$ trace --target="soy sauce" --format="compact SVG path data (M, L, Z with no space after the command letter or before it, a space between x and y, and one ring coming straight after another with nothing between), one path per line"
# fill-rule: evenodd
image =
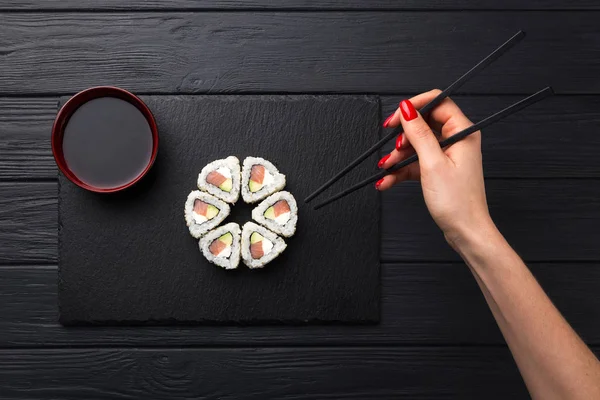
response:
M101 97L87 102L78 108L73 114L65 127L62 145L64 157L68 168L83 182L91 186L102 189L108 189L122 186L134 180L145 170L151 159L153 146L152 132L146 118L133 104L115 97Z

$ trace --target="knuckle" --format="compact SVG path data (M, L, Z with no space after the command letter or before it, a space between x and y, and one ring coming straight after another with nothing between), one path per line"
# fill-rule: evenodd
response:
M423 124L419 124L418 126L414 128L413 133L414 137L415 137L420 140L423 139L427 138L431 133L430 128Z

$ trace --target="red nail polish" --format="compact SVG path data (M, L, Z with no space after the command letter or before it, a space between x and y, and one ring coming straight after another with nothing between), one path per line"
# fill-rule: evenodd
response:
M375 187L378 191L380 186L383 182L384 180L383 178L381 179L380 180L376 182Z
M410 121L416 118L417 117L417 113L414 107L410 101L408 100L404 100L400 103L400 107L403 117L406 121Z
M397 137L396 142L396 150L400 150L402 148L403 140L403 134L401 134Z
M386 119L383 124L383 127L386 128L387 128L390 122L394 115L395 114L393 114L386 118Z
M381 158L379 162L378 163L378 168L382 168L382 167L386 161L390 158L391 155L389 154Z

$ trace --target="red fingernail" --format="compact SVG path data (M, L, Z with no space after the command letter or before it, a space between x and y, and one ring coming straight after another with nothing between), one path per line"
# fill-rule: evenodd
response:
M376 182L375 187L378 191L380 186L383 182L384 180L383 178L381 179L380 180Z
M417 113L414 107L410 101L408 100L404 100L400 103L400 107L403 117L406 121L410 121L416 118L417 117Z
M390 157L392 155L388 154L381 158L379 162L378 163L378 167L381 168L384 164Z
M383 127L386 128L387 128L390 122L394 115L395 114L393 114L386 118L386 119L383 124Z
M400 150L402 148L403 140L403 134L401 134L397 137L396 142L396 150Z

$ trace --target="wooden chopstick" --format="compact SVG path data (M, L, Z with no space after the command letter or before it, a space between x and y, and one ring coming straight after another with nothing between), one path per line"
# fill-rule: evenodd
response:
M428 113L434 108L441 103L444 99L452 94L471 78L498 58L513 46L525 37L524 31L519 31L504 43L473 67L444 90L430 102L418 111L423 115ZM306 204L333 184L384 145L391 139L398 136L402 132L402 128L398 127L381 139L334 176L317 189L305 199Z
M534 104L554 93L551 87L546 87L538 92L486 118L458 133L440 142L442 148L449 146L482 129L529 106ZM368 178L345 190L331 197L314 207L315 211L349 194L382 178L387 175L400 169L418 160L418 155L414 154L401 162Z

